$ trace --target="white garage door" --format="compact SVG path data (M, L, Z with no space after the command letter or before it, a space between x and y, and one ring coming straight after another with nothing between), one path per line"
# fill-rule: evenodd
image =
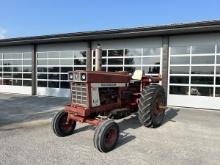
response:
M68 76L67 76L69 71L78 70L85 70L86 66L86 53L87 43L85 42L79 42L75 43L64 43L50 44L46 44L38 45L37 48L37 95L51 96L62 97L69 97L70 95L70 91L69 87Z
M170 50L169 71L168 105L201 108L220 109L220 45L218 41L218 35L205 35L201 36L197 35L196 36L180 37L181 38L175 37L171 38Z
M70 96L70 92L68 78L68 73L69 71L78 70L85 70L86 68L86 51L81 50L83 51L69 50L71 51L56 51L38 52L37 55L37 94L40 95L52 96L63 97L68 97Z
M31 48L27 47L23 47L21 46L20 48L16 47L1 48L0 51L0 92L5 93L13 93L26 94L30 95L31 93L32 79L32 52L30 52Z

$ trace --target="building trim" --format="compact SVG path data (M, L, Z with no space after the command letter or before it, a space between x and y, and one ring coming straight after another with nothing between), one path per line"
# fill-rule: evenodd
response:
M4 39L0 40L0 46L20 45L29 44L51 43L58 42L84 41L93 40L93 41L97 40L114 39L119 39L140 37L159 36L168 35L189 34L193 33L214 32L220 32L220 20L216 20L212 21L208 21L189 23L179 24L175 24L156 26L141 27L133 28L117 29L107 30L95 31L81 32L61 34L49 35L36 36L30 37L24 37Z
M162 85L165 90L166 95L167 97L168 89L168 73L169 57L169 36L163 36L162 39L162 69L161 67L162 71Z

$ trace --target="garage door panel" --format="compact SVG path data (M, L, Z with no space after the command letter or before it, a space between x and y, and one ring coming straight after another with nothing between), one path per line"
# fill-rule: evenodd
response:
M32 65L31 67L32 56L31 47L26 47L20 46L22 47L16 47L0 48L0 83L1 87L0 92L9 93L15 93L26 94L30 95L31 93L32 79Z
M22 94L31 95L32 88L31 87L19 86L4 85L0 85L0 93L15 93ZM17 83L19 83L18 81Z
M70 90L68 89L54 88L50 88L38 87L37 91L37 95L45 96L49 96L62 97L70 97Z
M218 46L220 45L215 42L216 40L208 43L209 37L206 42L204 37L202 38L202 42L198 40L197 43L195 38L191 41L183 37L179 38L175 37L171 39L170 51L169 70L168 100L168 105L202 108L220 109L220 103L218 83L218 74L220 66L218 63L218 57L220 60L220 54L217 53ZM175 43L175 39L177 40L177 44Z
M173 95L169 95L168 100L168 105L174 106L191 107L195 108L210 109L220 109L220 98L211 97L195 96L185 96Z
M65 97L69 97L69 91L70 93L68 78L67 74L69 71L78 70L85 70L86 68L86 55L85 57L86 51L84 50L62 50L61 48L61 51L53 51L37 52L37 94L40 95L50 96Z

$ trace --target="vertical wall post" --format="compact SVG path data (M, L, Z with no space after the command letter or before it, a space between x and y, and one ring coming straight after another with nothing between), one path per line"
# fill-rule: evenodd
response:
M87 56L86 63L86 69L87 71L91 71L92 69L92 45L91 41L88 41L88 46L86 52L86 58Z
M37 50L37 45L35 44L33 45L32 60L32 95L37 95L37 79L36 81L37 77L36 75L37 73L37 69L36 71L37 67L37 52L36 54Z
M169 63L168 65L169 61L169 36L163 36L162 39L162 85L165 90L166 95L167 95L168 89L168 67Z

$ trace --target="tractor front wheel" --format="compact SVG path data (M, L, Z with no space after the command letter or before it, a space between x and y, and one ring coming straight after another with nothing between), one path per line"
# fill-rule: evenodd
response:
M62 137L67 136L72 134L75 128L76 124L76 122L72 120L67 123L67 121L68 113L62 110L63 111L58 112L54 117L52 121L52 127L53 131L57 136Z
M150 85L145 87L142 92L141 96L139 100L138 108L139 108L138 112L138 116L140 123L144 125L146 127L156 127L160 126L163 122L163 120L165 115L165 111L164 106L166 106L166 99L165 92L162 86L161 86L157 84L152 84Z
M96 148L101 152L108 152L115 148L116 145L118 140L119 134L119 127L117 123L116 123L112 120L108 120L104 121L96 128L93 140L95 148Z

